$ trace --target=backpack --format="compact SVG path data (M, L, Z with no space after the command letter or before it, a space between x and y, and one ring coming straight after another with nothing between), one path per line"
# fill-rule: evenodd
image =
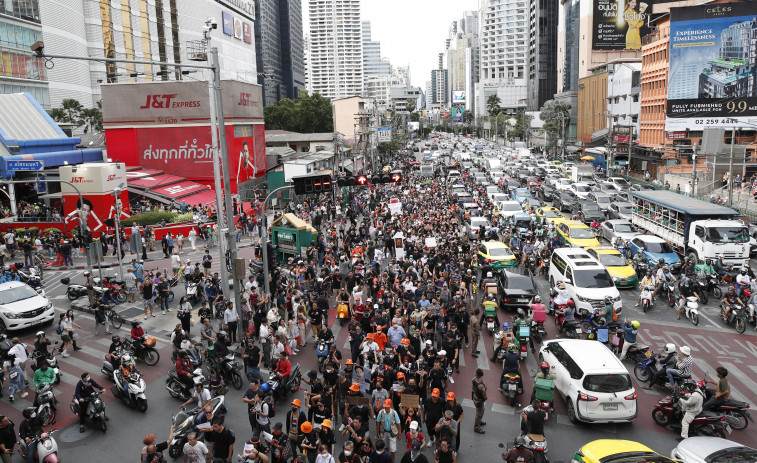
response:
M63 333L63 329L61 324L59 323L57 326L56 330L56 334L58 335L62 335Z

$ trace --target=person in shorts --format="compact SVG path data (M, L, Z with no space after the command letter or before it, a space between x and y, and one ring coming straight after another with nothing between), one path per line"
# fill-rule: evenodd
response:
M154 310L154 304L153 284L150 278L146 278L142 286L142 291L144 314L144 319L147 319L148 315L148 309L152 317L155 317Z

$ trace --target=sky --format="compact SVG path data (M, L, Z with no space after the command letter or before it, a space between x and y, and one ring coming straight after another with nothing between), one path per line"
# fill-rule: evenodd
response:
M361 0L361 21L371 21L372 39L380 42L382 57L389 59L393 66L410 66L411 80L413 86L420 87L425 92L425 82L430 80L431 70L437 67L439 53L444 51L444 47L450 25L453 21L461 18L464 11L478 9L479 0ZM309 0L302 0L304 16L307 16ZM307 18L303 18L306 32L309 31Z

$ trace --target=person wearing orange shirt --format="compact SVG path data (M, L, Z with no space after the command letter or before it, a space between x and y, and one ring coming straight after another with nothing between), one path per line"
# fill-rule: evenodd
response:
M374 341L378 344L380 352L384 352L385 346L388 341L387 337L385 333L383 333L382 329L383 327L379 325L378 327L377 325L377 331L374 335Z

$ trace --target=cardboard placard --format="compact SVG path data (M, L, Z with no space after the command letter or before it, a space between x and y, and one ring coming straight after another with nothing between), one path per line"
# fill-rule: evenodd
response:
M366 397L351 396L347 396L346 399L346 403L348 406L359 405L370 405L370 398Z
M409 394L403 394L401 400L401 405L407 408L419 408L419 395Z

